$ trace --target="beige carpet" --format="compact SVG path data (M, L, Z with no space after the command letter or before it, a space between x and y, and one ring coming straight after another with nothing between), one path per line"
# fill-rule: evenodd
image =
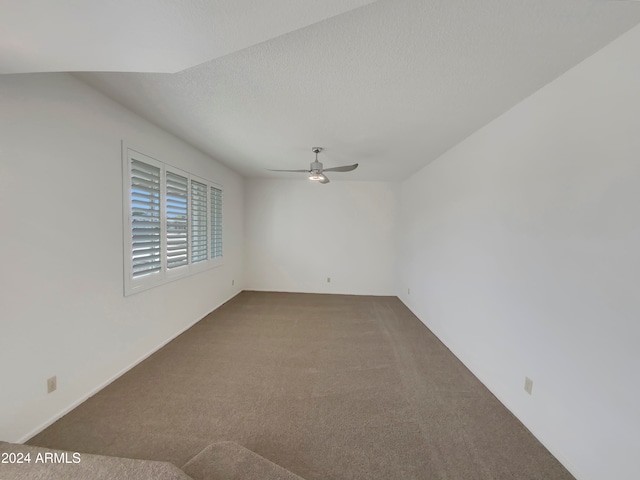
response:
M397 298L352 296L244 292L28 442L34 445L91 453L168 461L180 466L211 442L235 441L306 479L345 479L560 480L573 478L549 453Z
M183 471L194 479L204 479L211 480L215 479L236 480L303 480L302 478L267 460L253 452L233 442L218 442L207 447L182 467Z
M7 480L177 480L193 480L175 465L167 462L152 462L135 459L117 458L95 455L81 454L75 458L72 453L16 444L11 444L0 441L0 454L15 454L22 455L29 455L30 461L12 463L8 461L0 463L0 480ZM46 455L60 454L59 461L47 459Z

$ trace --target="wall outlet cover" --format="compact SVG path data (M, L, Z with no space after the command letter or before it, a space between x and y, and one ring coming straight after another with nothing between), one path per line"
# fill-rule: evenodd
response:
M533 382L530 378L526 377L525 378L524 390L530 395L532 394L532 390Z
M57 376L54 376L47 379L47 393L51 393L57 389Z

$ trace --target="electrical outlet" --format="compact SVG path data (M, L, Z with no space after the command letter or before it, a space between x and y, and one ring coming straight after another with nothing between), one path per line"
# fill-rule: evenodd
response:
M327 283L330 283L331 281L331 277L327 277Z
M533 381L530 378L526 377L525 378L524 390L530 395L532 394Z
M47 379L47 393L51 393L57 389L57 376L54 376Z

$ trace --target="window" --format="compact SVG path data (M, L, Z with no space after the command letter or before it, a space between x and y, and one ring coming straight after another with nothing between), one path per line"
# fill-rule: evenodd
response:
M125 227L124 231L125 259L125 296L201 270L222 264L222 189L220 185L185 172L129 148L123 148L123 176Z
M207 197L207 185L201 183L193 180L191 182L191 196L192 204L191 209L192 215L191 219L192 231L192 244L191 261L195 263L208 259L207 250L207 243L208 239L207 230L207 212L208 208Z
M211 186L210 191L211 198L210 202L211 206L211 235L210 233L211 242L210 246L211 250L210 252L211 258L222 258L222 190Z
M131 182L130 186L131 194L131 272L132 278L136 278L161 271L160 181L160 168L132 159L131 166Z
M166 248L167 268L171 269L189 264L188 263L188 222L187 218L188 178L169 171L166 171Z

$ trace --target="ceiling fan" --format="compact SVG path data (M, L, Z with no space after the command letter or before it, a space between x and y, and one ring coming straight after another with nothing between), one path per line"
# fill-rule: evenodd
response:
M358 167L357 163L352 165L335 167L324 169L322 163L318 161L318 154L324 149L321 147L313 147L312 150L316 155L315 161L310 164L310 169L306 170L269 170L271 171L305 173L309 174L309 180L316 181L323 184L329 183L330 181L324 172L349 172L354 170Z

